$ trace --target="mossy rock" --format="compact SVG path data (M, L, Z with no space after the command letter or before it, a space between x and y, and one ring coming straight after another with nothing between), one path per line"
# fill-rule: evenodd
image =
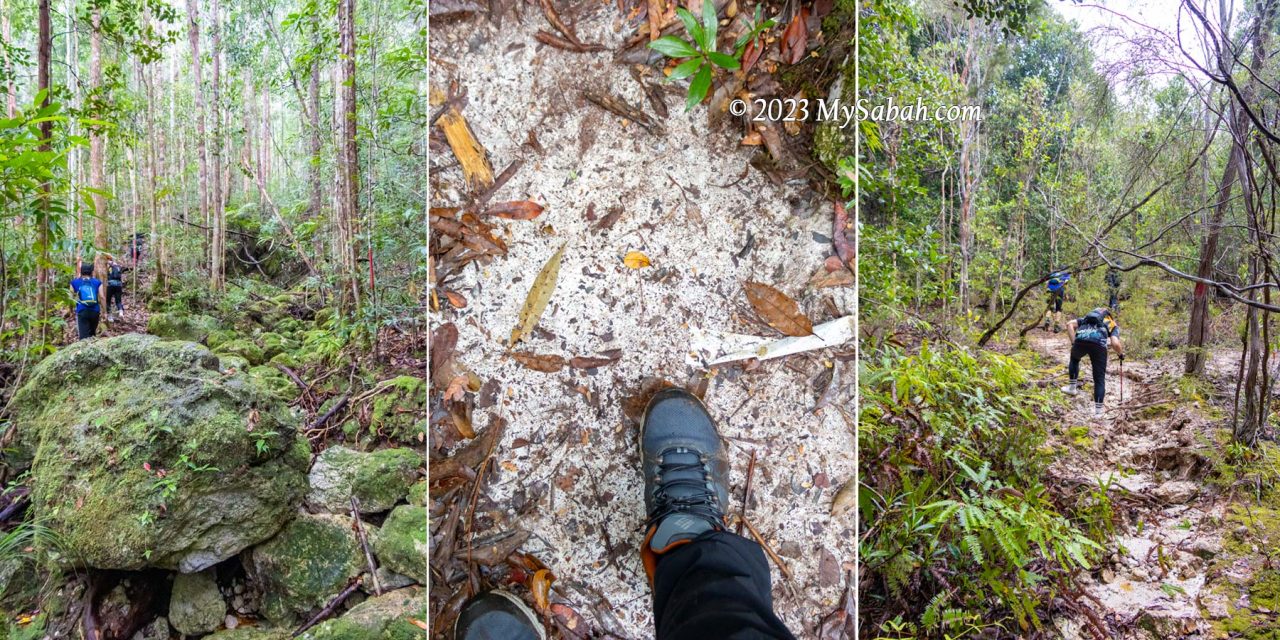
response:
M423 479L410 487L407 496L407 501L412 505L427 507L428 485L427 480Z
M291 630L287 629L255 626L242 626L235 629L227 629L205 636L204 640L285 640L291 636Z
M300 368L301 364L292 352L284 352L275 355L270 360L270 364L277 364L294 369Z
M291 400L297 396L299 392L298 387L295 383L276 367L272 365L251 366L247 371L248 375L252 377L279 398L286 401Z
M169 608L169 621L175 629L185 635L198 635L215 631L223 625L227 608L220 592L213 569L195 573L187 574L179 573L174 580Z
M35 366L28 381L13 397L13 419L19 433L14 458L30 457L33 513L61 540L56 550L68 564L105 569L135 570L151 566L190 572L200 571L274 535L295 511L305 491L306 452L295 447L297 418L288 407L246 374L222 375L216 355L198 344L139 334L76 342ZM252 414L256 429L247 429Z
M258 342L262 347L264 359L269 360L280 354L291 351L297 348L295 344L278 333L270 332L259 335Z
M261 348L251 340L240 338L220 345L216 350L218 354L225 354L238 356L243 358L251 364L255 366L263 364L265 361L264 354Z
M374 538L373 549L381 563L393 571L412 577L422 583L427 581L427 513L425 507L402 505L394 509Z
M307 640L353 640L364 639L379 640L420 639L424 637L423 630L410 622L407 618L413 618L426 622L427 616L425 591L419 586L410 586L370 598L354 606L340 618L325 622L301 636Z
M220 346L238 339L240 333L236 331L224 329L219 329L209 333L205 341L210 349L217 350Z
M254 548L250 554L253 571L263 588L264 605L269 618L279 618L282 611L301 613L323 606L346 587L350 579L358 576L367 564L355 535L351 518L324 514L305 514L300 515L270 540ZM368 533L377 529L365 524Z
M149 318L147 328L148 333L165 338L198 342L203 342L209 337L211 333L219 329L220 325L216 319L207 315L172 313L152 313Z
M368 453L360 452L339 445L327 449L318 456L309 474L310 490L306 501L311 505L332 513L345 513L350 511L350 498L355 497L362 513L379 513L389 510L406 497L410 487L419 477L418 469L424 465L424 456L418 451L405 448L383 449Z
M218 354L218 358L220 365L220 369L225 372L230 370L241 371L247 371L251 366L247 360L239 356L224 354Z
M333 319L334 315L332 308L325 307L317 310L314 315L314 322L318 328L323 328Z
M304 327L303 323L299 320L292 317L281 320L275 327L275 331L283 335L288 336L302 330Z
M426 390L424 379L412 376L401 376L382 382L390 388L374 398L370 421L370 428L373 433L395 440L408 443L418 443L416 423L425 409Z

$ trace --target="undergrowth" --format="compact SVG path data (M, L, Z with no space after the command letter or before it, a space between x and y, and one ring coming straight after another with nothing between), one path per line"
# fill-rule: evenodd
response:
M865 574L861 593L865 629L877 629L881 638L1015 637L1043 628L1044 607L1071 585L1076 572L1087 569L1104 548L1098 542L1110 536L1110 505L1103 487L1080 498L1070 514L1063 513L1040 481L1048 459L1043 413L1051 397L1029 385L1030 371L1012 358L986 352L971 353L959 347L925 345L912 355L890 346L863 361L860 431L862 489L859 496L864 531L860 548ZM907 612L891 619L879 611Z

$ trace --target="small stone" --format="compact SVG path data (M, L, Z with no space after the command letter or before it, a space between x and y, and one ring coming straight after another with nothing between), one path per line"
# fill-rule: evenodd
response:
M233 588L233 593L238 595L244 593L245 588L243 583L237 582Z
M1185 504L1195 497L1199 493L1199 488L1196 483L1188 481L1170 481L1159 485L1152 493L1163 502L1173 504Z
M174 581L169 610L169 618L174 628L185 635L198 635L216 631L223 622L226 607L211 569L192 574L178 574Z
M1101 579L1103 583L1110 584L1116 580L1116 574L1112 569L1108 568L1103 568L1101 574Z
M1221 550L1221 544L1219 541L1205 538L1200 538L1193 541L1189 546L1189 550L1195 555L1205 560L1212 560Z
M228 614L225 619L224 624L227 630L236 629L239 624L239 619L234 615Z

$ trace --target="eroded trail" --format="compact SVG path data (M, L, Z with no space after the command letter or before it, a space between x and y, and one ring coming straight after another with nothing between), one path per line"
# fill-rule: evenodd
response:
M1226 506L1202 480L1211 465L1197 448L1213 441L1213 423L1205 418L1201 400L1184 397L1169 383L1178 372L1175 361L1125 361L1122 386L1119 361L1109 361L1104 418L1092 417L1092 391L1086 362L1081 370L1086 382L1081 394L1071 399L1049 439L1057 458L1048 471L1048 484L1071 488L1082 497L1093 491L1106 491L1116 515L1115 549L1085 581L1084 595L1106 627L1106 637L1139 638L1181 638L1208 635L1211 625L1200 609L1212 558L1222 546L1220 524ZM1069 344L1064 335L1035 330L1027 336L1027 345L1046 359L1047 370L1062 373L1048 382L1056 387L1065 384ZM1054 621L1065 638L1091 637L1089 621L1084 618Z

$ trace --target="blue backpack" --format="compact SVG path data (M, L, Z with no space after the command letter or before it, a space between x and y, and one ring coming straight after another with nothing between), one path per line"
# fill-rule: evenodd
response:
M81 280L77 286L77 290L78 302L85 307L98 307L97 289L91 281L85 281Z
M1075 341L1085 341L1098 343L1105 346L1108 344L1111 332L1111 327L1107 320L1095 313L1090 313L1083 318L1077 329L1075 336Z

